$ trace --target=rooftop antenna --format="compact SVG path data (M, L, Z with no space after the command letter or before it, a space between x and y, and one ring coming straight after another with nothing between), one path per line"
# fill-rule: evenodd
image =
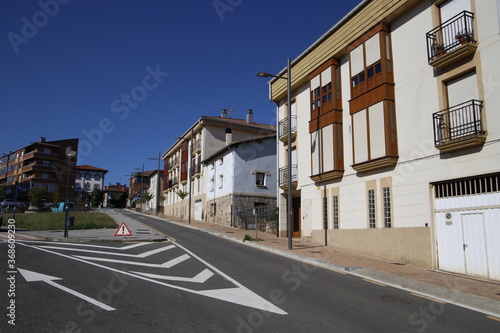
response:
M228 112L228 113L231 118L232 113L233 114L235 110L235 108L233 107L229 109Z

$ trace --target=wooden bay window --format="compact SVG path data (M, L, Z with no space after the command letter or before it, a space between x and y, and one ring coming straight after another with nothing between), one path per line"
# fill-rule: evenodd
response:
M348 47L351 76L351 100L349 101L353 132L352 138L353 142L354 169L359 172L367 171L395 164L398 157L394 86L389 28L383 24L379 24L353 44Z
M315 182L325 181L342 177L344 169L343 162L342 117L341 100L340 75L340 67L339 62L334 59L330 59L311 73L308 77L310 84L310 91L311 109L309 126L309 130L311 137L311 167L312 172L311 177Z

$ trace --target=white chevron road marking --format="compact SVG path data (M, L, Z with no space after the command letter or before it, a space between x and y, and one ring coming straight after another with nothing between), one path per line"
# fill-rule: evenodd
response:
M138 254L131 254L123 253L109 252L93 250L73 248L62 247L50 246L41 246L44 248L48 249L61 250L79 252L93 253L111 255L118 256L122 256L136 258L144 258L149 256L155 254L168 250L169 250L176 247L174 245L171 245L167 246L156 249Z
M182 246L176 243L176 245L190 255L186 254L161 264L152 264L109 259L88 257L84 256L75 256L53 251L38 246L26 244L20 241L19 245L28 247L66 258L111 271L167 287L215 299L261 310L282 315L288 315L285 311L256 294L238 282ZM121 263L131 265L138 265L161 268L167 268L186 260L192 257L203 263L214 272L220 275L235 285L236 287L232 288L205 290L194 290L160 281L158 277L152 278L136 273L124 271L119 269L102 265L93 261ZM213 272L209 271L201 274L202 277ZM200 278L199 274L194 278Z
M176 258L170 260L162 264L158 264L142 262L127 261L123 260L119 260L104 258L100 258L84 256L75 256L79 258L86 260L102 262L115 263L131 265L147 267L162 268L170 268L190 258L190 255L184 254Z
M162 280L179 281L184 282L203 283L207 281L208 279L214 275L214 273L207 269L205 269L194 277L191 278L187 277L166 276L164 275L154 274L139 272L132 272L149 278Z

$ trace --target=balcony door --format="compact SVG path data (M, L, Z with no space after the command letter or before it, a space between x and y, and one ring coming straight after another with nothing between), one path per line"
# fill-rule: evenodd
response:
M441 137L447 140L453 140L460 139L466 136L475 135L482 128L481 123L481 109L478 103L478 89L476 72L472 71L459 77L449 81L446 83L447 99L447 112L443 113L440 126L441 132Z
M470 0L449 0L441 4L439 8L440 8L441 23L443 23L465 10L467 11L471 11L471 9Z
M469 101L473 99L478 99L478 91L476 71L472 71L455 79L448 81L446 84L448 100L448 108L452 108L462 103Z

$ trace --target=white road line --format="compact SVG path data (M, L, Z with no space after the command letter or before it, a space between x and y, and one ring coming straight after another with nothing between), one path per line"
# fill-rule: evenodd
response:
M163 275L146 273L140 272L132 272L146 277L151 278L162 280L179 281L184 282L203 283L207 281L208 279L214 275L214 273L207 269L204 269L203 271L198 274L194 277L191 278L187 277L167 276Z
M147 263L143 262L138 262L119 260L104 258L100 258L84 256L75 256L81 259L95 261L113 263L132 265L148 267L163 268L170 268L190 258L190 255L184 254L176 258L170 260L162 264Z
M42 243L55 244L59 244L69 246L81 247L102 248L106 249L127 250L145 245L149 244L145 242L137 243L121 247L106 246L100 245L83 244L79 243L56 242L48 241L30 241L23 240L18 242L29 243Z
M139 254L131 254L123 253L109 252L93 250L70 248L50 246L40 246L47 249L60 250L72 251L81 252L101 254L119 256L129 257L136 258L144 258L151 255L175 248L174 244L164 247L149 251Z

